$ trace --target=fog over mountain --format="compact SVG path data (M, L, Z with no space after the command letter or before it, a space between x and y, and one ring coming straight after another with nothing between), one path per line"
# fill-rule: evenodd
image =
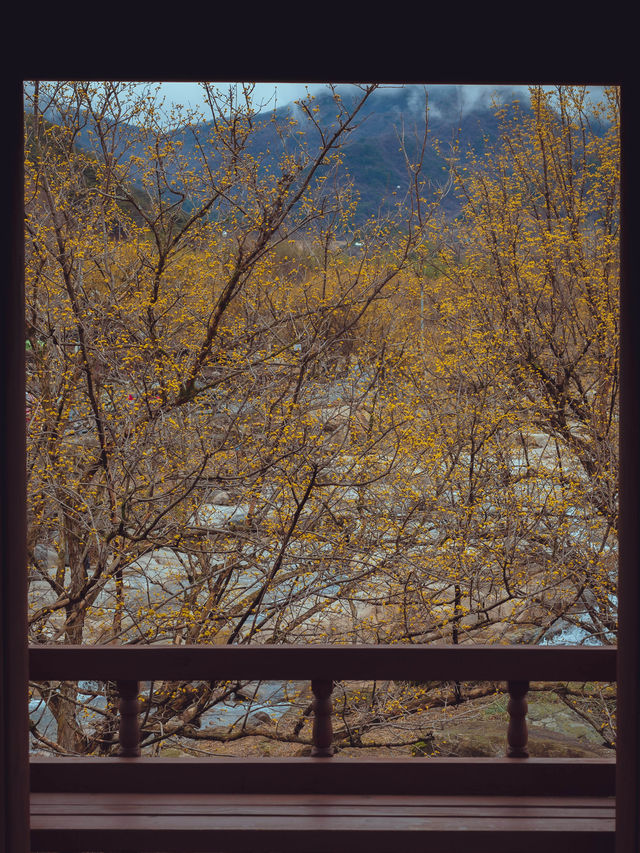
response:
M425 149L422 175L426 180L425 195L428 200L435 197L448 179L447 157L455 143L462 157L470 148L479 153L499 139L500 129L494 106L518 102L521 109L529 110L529 91L525 86L397 85L384 84L371 95L358 114L356 125L343 148L344 159L340 178L350 177L359 199L354 225L363 224L369 217L389 213L406 192L409 179L407 160L415 162L421 150L425 128L425 108L428 107L428 143ZM265 167L273 167L284 150L292 151L294 143L306 145L311 150L319 144L319 136L310 119L294 100L280 107L277 98L270 98L265 84L260 84L254 95L257 106L269 103L269 107L255 117L253 133L248 146L249 153L259 158ZM327 85L309 84L309 91L320 124L326 127L335 122L337 109L332 90ZM171 131L182 142L182 153L188 157L196 154L196 135L192 126ZM285 122L295 119L298 123L288 142L281 141L272 120L273 116ZM347 106L363 94L353 84L339 84L334 88ZM447 216L458 216L461 208L459 200L451 190L441 202ZM77 143L84 147L91 147L89 124L77 135ZM130 142L138 135L134 126L123 126L122 140ZM207 122L195 127L201 143L207 137ZM46 118L55 123L58 117L42 103ZM142 147L134 142L132 153L142 155ZM300 83L302 94L306 88Z
M423 174L434 193L447 182L448 172L446 157L456 142L462 154L471 148L479 152L499 138L499 123L492 105L518 101L523 109L528 109L528 93L519 88L440 86L423 87L418 85L380 89L373 94L358 115L359 125L344 148L344 171L350 175L360 196L359 217L361 221L378 212L384 212L403 195L409 179L403 145L411 162L415 162L419 155L425 130L425 115L428 114L428 135L423 164ZM330 121L336 108L330 92L315 93L314 105L318 107L320 120ZM300 122L300 127L310 132L309 122L301 109L293 104L284 109ZM447 214L456 215L460 210L460 203L450 192L442 203ZM342 86L337 88L346 104L358 95L354 87ZM425 191L428 198L431 192L427 186Z

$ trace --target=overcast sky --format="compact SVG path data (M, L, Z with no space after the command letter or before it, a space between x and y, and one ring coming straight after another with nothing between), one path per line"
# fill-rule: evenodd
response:
M253 102L255 107L261 104L268 110L286 105L307 95L307 91L312 94L321 90L326 87L326 83L295 83L289 82L267 83L261 82L254 84ZM165 96L166 102L165 106L169 107L173 104L181 104L186 107L205 108L206 104L200 84L195 82L162 82L161 87L161 94ZM216 87L224 92L230 86L239 84L226 82L215 82Z
M313 83L309 84L289 82L267 83L254 83L253 105L260 111L284 106L299 98L305 97L307 90L312 94L326 87L327 83ZM199 84L195 82L162 82L160 93L166 97L165 107L169 109L172 105L181 104L186 107L205 108L206 104ZM482 102L488 106L494 93L498 93L498 100L501 89L509 92L520 91L528 99L528 87L523 85L504 86L506 85L458 85L460 104L463 113ZM380 91L386 90L393 91L399 88L398 84L382 84ZM214 84L223 91L234 84L221 82ZM590 91L597 99L601 86L589 87ZM438 88L444 84L426 85L429 91ZM545 86L546 89L553 89L553 86Z
M283 106L306 94L305 83L255 83L254 99L257 103L261 101L266 102L275 97L277 101L276 106ZM166 96L168 102L176 104L181 102L184 106L205 107L205 102L200 85L194 82L164 82L162 86L162 94ZM309 84L310 91L317 91L323 84ZM217 83L218 87L223 90L233 84L227 83ZM274 104L269 102L269 107L273 108Z
M283 107L295 100L320 91L326 87L327 83L309 83L284 82L270 83L260 82L254 83L253 106L258 112L271 110L277 107ZM160 96L165 98L164 109L168 114L172 106L179 104L202 111L206 121L206 116L209 112L200 84L196 82L160 82L156 83L142 83L137 87L140 91L160 86ZM528 99L528 87L523 85L481 85L477 84L461 85L454 84L457 89L457 109L464 113L478 106L490 106L494 94L498 101L502 100L501 91L507 93L504 98L507 102L515 91L523 94L525 103ZM430 108L434 115L438 115L438 104L435 89L450 87L443 84L425 84L426 88L435 97L430 103ZM401 86L397 84L381 84L380 93L397 91ZM238 83L216 82L215 87L224 92L231 86L238 86ZM601 94L601 86L587 87L596 98ZM407 84L417 91L423 87L415 84ZM346 88L349 84L337 84ZM543 86L547 89L556 88L551 86Z
M318 83L307 84L286 82L274 83L255 83L254 98L254 104L264 103L266 109L271 109L275 106L280 107L306 95L308 87L310 94L325 88L326 84ZM161 92L166 98L166 106L173 104L180 104L200 108L206 106L199 84L194 82L163 82L161 86ZM497 86L491 86L470 85L460 87L464 92L464 99L471 102L483 96L488 99ZM224 91L227 87L234 84L220 82L215 85ZM382 89L396 90L398 85L383 85ZM516 88L526 92L526 86L514 86L510 89Z

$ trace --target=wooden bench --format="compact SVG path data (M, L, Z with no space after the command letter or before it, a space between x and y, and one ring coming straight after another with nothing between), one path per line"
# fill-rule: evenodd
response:
M542 649L534 647L467 648L463 647L375 647L213 647L140 648L52 647L31 650L32 679L117 679L121 693L120 758L31 758L31 843L33 851L100 851L244 853L355 853L360 850L394 853L409 850L449 853L552 853L574 849L584 853L607 853L615 848L615 759L526 758L526 676L534 679L611 681L615 676L615 649ZM331 755L331 672L342 678L409 678L411 674L441 680L446 671L459 680L507 678L510 698L505 758L463 758L351 759ZM315 698L312 757L257 759L213 756L207 759L139 757L136 672L149 679L231 678L302 679L304 667L310 671Z
M34 795L31 810L33 850L85 851L89 850L182 851L232 851L236 853L258 853L262 851L307 851L313 853L352 853L359 850L384 853L406 850L441 850L453 853L472 850L502 853L578 850L582 853L607 853L614 850L614 807L604 798L564 798L562 802L542 797L447 797L354 795L337 797L330 795L136 795L130 799L116 794Z
M196 851L246 853L297 851L319 853L366 851L440 850L452 853L472 850L504 853L575 850L597 853L613 852L615 823L614 760L564 759L415 758L411 759L215 758L207 759L32 759L31 833L33 851Z

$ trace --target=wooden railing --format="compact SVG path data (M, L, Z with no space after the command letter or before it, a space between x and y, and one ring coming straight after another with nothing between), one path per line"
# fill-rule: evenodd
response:
M580 647L420 645L330 646L325 645L201 646L84 646L45 645L29 647L30 678L35 681L66 680L116 681L120 696L119 744L121 757L140 756L140 739L138 698L141 680L187 681L205 679L210 681L247 680L310 680L314 696L313 757L326 758L332 755L331 695L334 682L340 680L506 681L510 698L508 704L509 722L506 734L506 755L510 758L528 758L526 713L528 688L531 681L577 681L612 682L616 680L616 647Z

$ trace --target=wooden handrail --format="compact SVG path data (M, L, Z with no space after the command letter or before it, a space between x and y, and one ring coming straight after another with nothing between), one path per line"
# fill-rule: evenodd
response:
M111 646L31 645L29 649L29 675L32 680L172 680L176 681L245 679L304 680L350 680L519 681L593 681L612 682L616 680L617 647L458 645L306 645L206 646Z
M313 757L332 756L331 695L334 680L388 679L393 680L475 680L506 681L510 698L508 709L510 719L507 731L507 757L527 758L526 698L530 680L616 681L616 647L469 646L451 645L363 645L341 646L330 645L194 646L88 646L44 645L29 647L30 677L34 680L115 680L120 694L120 754L124 757L139 756L138 692L140 680L225 680L241 678L250 680L271 679L310 680L314 696Z

